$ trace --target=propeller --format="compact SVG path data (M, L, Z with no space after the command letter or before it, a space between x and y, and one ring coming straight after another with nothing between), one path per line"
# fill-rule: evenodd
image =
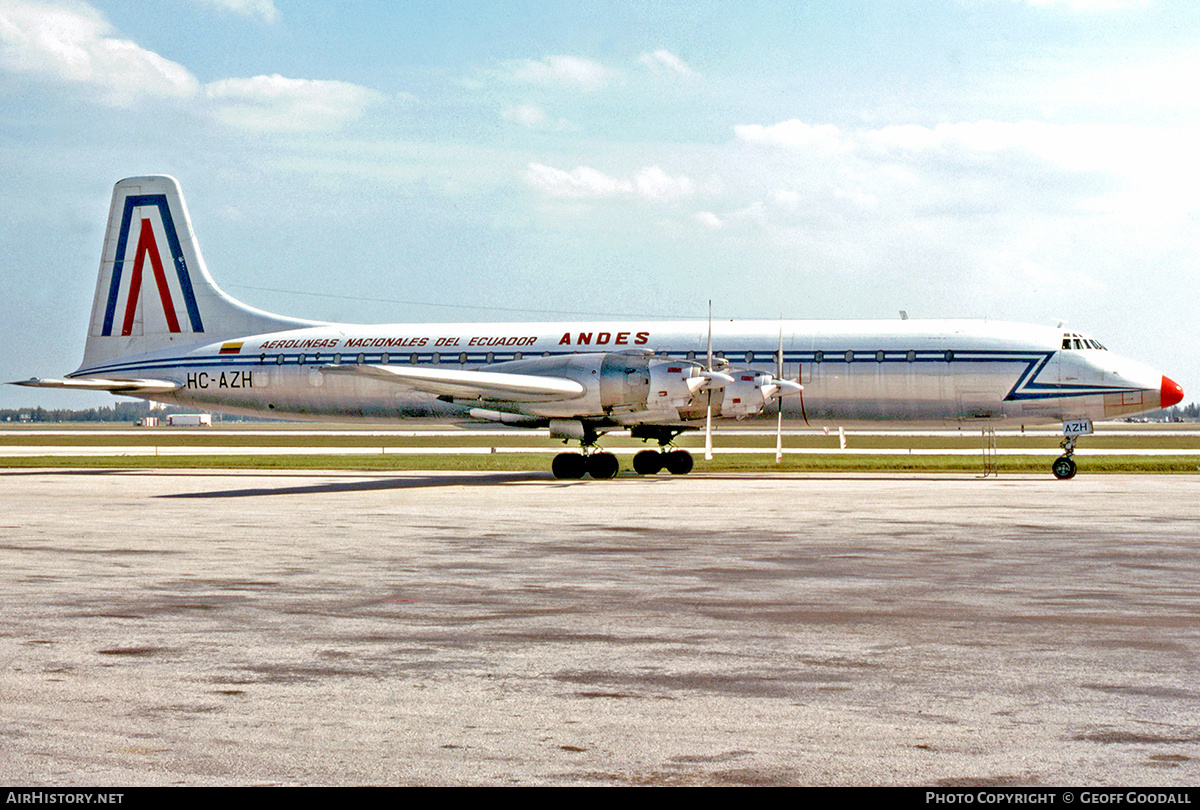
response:
M779 395L777 398L778 413L777 420L776 453L776 463L780 464L783 458L782 439L783 396ZM782 320L781 318L779 333L779 339L777 353L777 372L776 377L777 381L782 381L784 377L783 342L782 335ZM782 394L782 389L777 389L780 394Z
M706 414L705 435L705 459L709 461L713 460L712 443L712 390L711 385L708 389ZM706 371L710 377L713 373L712 324L712 303L710 298L708 305L707 353Z

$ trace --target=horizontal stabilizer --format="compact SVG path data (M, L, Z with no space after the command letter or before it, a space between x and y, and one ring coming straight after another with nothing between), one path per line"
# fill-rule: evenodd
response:
M114 394L142 395L170 393L180 388L180 384L167 381L144 379L123 380L94 378L61 379L49 378L31 378L23 381L15 381L8 384L34 387L73 390L107 391Z
M362 375L406 385L426 392L458 399L477 399L516 402L545 402L575 399L586 394L585 385L564 377L480 371L439 369L419 366L345 365L328 365L320 367L323 373L334 373Z

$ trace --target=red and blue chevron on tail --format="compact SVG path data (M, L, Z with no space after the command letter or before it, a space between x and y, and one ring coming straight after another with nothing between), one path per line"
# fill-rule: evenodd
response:
M178 182L168 175L124 178L114 188L82 371L98 368L110 369L114 360L156 351L176 351L189 342L198 345L252 334L313 325L311 321L283 317L252 308L228 296L215 285L204 263Z
M111 263L103 318L98 334L111 337L116 329L121 336L159 332L181 333L181 321L191 332L204 333L203 321L197 302L187 261L166 193L128 194L113 204L123 204L113 257L103 257ZM146 284L147 270L153 276L153 286ZM171 265L164 264L164 253Z

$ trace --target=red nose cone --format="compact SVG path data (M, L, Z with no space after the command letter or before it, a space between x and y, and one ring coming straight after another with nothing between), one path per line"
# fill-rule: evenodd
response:
M1163 375L1161 383L1160 395L1162 408L1168 408L1182 401L1184 396L1183 391L1180 385Z

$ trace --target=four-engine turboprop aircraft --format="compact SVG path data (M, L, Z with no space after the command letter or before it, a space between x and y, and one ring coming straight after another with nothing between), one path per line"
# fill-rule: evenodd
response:
M580 442L582 453L560 453L552 463L555 476L610 478L618 472L617 458L596 448L601 434L621 428L660 447L636 454L633 467L640 474L689 472L693 458L671 444L679 434L714 418L749 418L779 400L781 412L837 425L853 421L1015 423L1064 421L1068 437L1052 470L1062 479L1074 475L1074 434L1090 431L1090 421L1169 407L1184 397L1180 386L1156 371L1113 355L1093 339L1055 327L983 321L659 321L386 325L370 326L316 322L274 315L246 306L218 289L203 262L178 183L169 176L125 178L115 186L83 363L64 379L29 379L20 385L93 390L232 413L300 419L389 421L408 418L453 416L518 426L548 428L552 436Z

